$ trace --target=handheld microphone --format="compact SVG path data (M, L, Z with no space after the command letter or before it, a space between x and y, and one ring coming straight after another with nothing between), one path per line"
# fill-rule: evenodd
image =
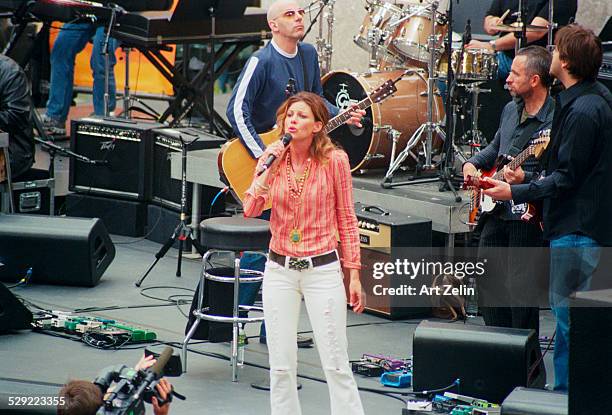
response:
M257 176L259 176L265 172L273 163L275 161L276 157L275 155L271 154L268 158L263 165L261 170L257 173ZM282 137L282 142L285 148L289 143L290 143L293 138L291 134L287 133Z

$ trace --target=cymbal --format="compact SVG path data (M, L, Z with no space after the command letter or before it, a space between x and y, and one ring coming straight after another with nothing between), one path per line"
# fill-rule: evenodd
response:
M509 25L497 25L492 27L498 31L505 32L518 32L522 31L522 26L516 22ZM526 25L526 31L533 32L543 32L548 31L548 27L544 26L530 25Z

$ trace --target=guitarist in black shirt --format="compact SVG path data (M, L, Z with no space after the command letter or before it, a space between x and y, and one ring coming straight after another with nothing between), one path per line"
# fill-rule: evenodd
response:
M601 41L592 32L578 25L572 25L561 28L557 34L550 72L566 87L556 98L555 116L553 121L551 145L544 156L545 177L526 184L516 184L511 186L505 182L485 179L495 186L483 192L498 200L513 200L517 203L533 200L543 200L544 237L549 240L551 249L550 294L551 307L557 320L554 357L556 390L567 390L568 381L569 315L569 297L573 292L589 290L593 273L598 265L602 246L612 246L612 222L609 216L612 209L612 182L610 174L612 170L612 94L595 79L602 62L602 52ZM509 173L507 180L514 184L511 176L521 177L522 171L518 169L513 173Z
M546 289L538 289L546 275L546 269L541 268L541 248L543 244L542 232L539 226L523 221L521 217L526 213L527 204L514 204L506 202L495 207L492 212L481 215L478 225L482 228L479 244L479 256L487 259L487 274L478 281L480 310L487 325L531 329L539 333L539 314L537 294ZM509 89L514 98L503 110L499 128L492 142L485 149L468 160L463 167L464 178L477 175L477 169L489 170L497 166L497 161L505 156L515 157L545 130L549 129L552 123L554 103L547 93L551 79L549 75L550 55L542 46L530 46L520 50L512 64L511 72L506 81ZM538 162L535 158L528 158L524 164L527 181L536 173Z

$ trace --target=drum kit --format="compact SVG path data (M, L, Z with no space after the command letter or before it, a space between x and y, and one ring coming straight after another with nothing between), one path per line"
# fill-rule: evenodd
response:
M411 0L404 4L394 4L379 0L366 0L366 14L358 33L352 38L358 46L369 53L369 71L362 74L339 71L328 72L322 79L324 96L342 110L365 97L369 91L387 79L401 76L401 80L397 83L398 91L393 97L372 106L367 112L363 129L357 129L351 126L344 126L330 134L347 151L352 171L358 173L377 168L387 169L382 185L387 188L397 170L422 172L436 169L434 159L441 151L446 138L443 129L445 110L439 87L445 82L448 63L444 43L449 28L446 11L439 9L440 2L436 0ZM474 97L472 130L464 136L474 148L478 148L484 139L478 129L478 94L486 91L479 88L479 84L494 78L498 72L495 54L485 49L471 49L463 51L459 41L460 36L453 33L451 63L460 86ZM461 159L466 160L459 146L453 146Z

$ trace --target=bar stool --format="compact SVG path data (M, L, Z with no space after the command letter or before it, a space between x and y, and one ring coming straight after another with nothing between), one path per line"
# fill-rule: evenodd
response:
M202 271L200 277L200 286L197 309L192 313L196 319L189 330L183 343L182 351L183 371L187 372L187 346L189 341L194 334L200 321L204 320L222 323L232 323L231 361L232 367L232 381L237 382L238 378L237 365L239 324L263 321L263 317L239 317L239 311L255 311L264 312L261 307L239 305L239 283L254 283L263 281L263 272L253 270L241 270L239 252L246 252L266 256L265 252L268 248L270 239L269 222L261 219L247 218L239 216L232 217L220 217L207 219L201 222L200 227L202 245L209 249L202 258ZM232 316L221 316L209 314L209 307L203 308L204 286L206 279L217 282L234 284L233 297L233 311ZM210 257L214 254L230 252L234 254L234 276L221 276L213 275L207 272L207 265Z

